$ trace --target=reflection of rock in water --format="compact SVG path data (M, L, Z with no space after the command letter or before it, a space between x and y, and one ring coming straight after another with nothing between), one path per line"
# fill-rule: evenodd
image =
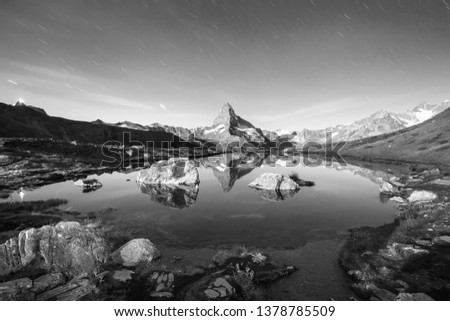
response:
M379 196L380 202L384 204L389 202L392 196L391 195L383 194L385 193L380 193Z
M194 205L196 201L199 189L198 185L190 186L181 186L159 185L141 185L140 188L142 192L149 195L152 201L156 202L165 206L181 209Z
M199 188L199 174L194 162L184 159L172 159L157 162L148 169L140 171L137 178L138 185L143 193L150 195L152 200L165 206L182 209L193 205L196 201Z
M260 197L266 200L276 202L282 201L288 198L290 198L294 196L299 190L268 190L260 189L262 190L255 189Z

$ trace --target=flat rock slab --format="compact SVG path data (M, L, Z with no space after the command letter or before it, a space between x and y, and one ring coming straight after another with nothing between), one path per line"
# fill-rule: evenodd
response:
M450 186L450 179L438 179L434 180L428 183L429 184L437 185L442 186Z

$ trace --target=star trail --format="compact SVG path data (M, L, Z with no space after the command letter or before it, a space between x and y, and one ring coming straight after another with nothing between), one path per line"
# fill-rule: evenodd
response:
M0 8L0 100L10 104L22 98L26 103L45 108L50 115L90 121L99 118L110 122L127 120L145 124L157 122L191 128L210 124L224 102L230 102L242 116L267 129L322 128L339 123L348 123L383 108L398 112L413 107L422 101L437 103L449 98L450 56L450 6L448 1L389 0L381 1L346 0L342 1L310 0L263 0L144 1L62 0L55 1L1 0Z

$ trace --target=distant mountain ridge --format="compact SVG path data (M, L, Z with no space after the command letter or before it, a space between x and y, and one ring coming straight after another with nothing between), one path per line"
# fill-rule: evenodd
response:
M264 134L261 129L257 128L251 123L237 115L231 105L227 103L221 109L218 115L213 122L212 126L199 127L194 129L164 125L157 123L153 123L149 125L143 125L127 121L115 123L109 123L108 125L124 128L147 131L163 130L178 136L187 141L192 141L194 138L207 141L224 143L239 142L246 142L264 143L268 142L268 138ZM98 123L107 124L100 120L97 120L92 123Z
M348 156L367 159L387 159L398 160L408 162L418 162L425 163L442 164L448 167L450 152L450 109L446 109L430 119L416 125L405 128L399 131L353 141L347 143L340 152L340 155L344 157Z
M48 116L44 109L26 105L22 102L18 102L15 106L1 104L13 108L2 111L11 119L15 119L10 123L5 123L0 133L4 137L24 137L25 132L32 137L53 137L62 138L73 137L85 141L89 140L89 135L79 132L68 135L66 129L61 127L58 123L73 122L69 124L88 124L104 128L102 135L97 133L98 127L87 126L89 132L95 128L96 136L91 138L95 140L117 137L117 133L123 133L125 129L131 130L141 137L164 136L167 140L174 135L188 142L194 142L194 139L225 144L250 142L264 145L270 141L290 142L301 146L308 142L314 142L325 143L328 133L332 136L333 142L358 140L394 132L419 124L450 108L450 101L447 100L440 104L431 105L424 102L404 113L394 113L383 110L378 111L368 117L354 122L348 125L340 125L317 130L304 129L297 131L282 130L272 131L262 130L236 114L231 104L225 104L221 109L218 115L214 120L212 126L201 127L190 129L154 123L147 125L143 125L127 121L115 123L106 123L99 119L92 122L80 122ZM60 121L55 123L56 129L44 126L34 131L30 129L40 125L29 119L20 119L20 115L12 115L18 111L22 114L25 110L37 112L40 116L35 115L36 119L46 118ZM16 129L12 124L20 124Z
M323 129L315 130L304 129L290 132L285 130L273 131L265 131L266 135L273 138L288 140L298 144L302 145L308 142L314 142L325 143L327 133L330 133L334 142L345 141L351 141L393 132L419 124L437 115L450 107L450 101L446 100L440 104L431 105L423 102L414 108L403 113L398 113L388 112L384 110L380 110L366 118L354 122L348 125L340 125Z
M174 135L163 130L145 131L126 128L126 129L106 124L99 120L92 122L76 121L58 117L48 116L44 109L19 103L12 105L0 103L0 137L7 138L51 138L61 140L100 144L110 141L115 141L126 144L132 142L123 142L123 134L129 131L131 140L142 142L153 141L157 148L163 142L174 142L174 147L187 146L195 146L192 144L184 142Z

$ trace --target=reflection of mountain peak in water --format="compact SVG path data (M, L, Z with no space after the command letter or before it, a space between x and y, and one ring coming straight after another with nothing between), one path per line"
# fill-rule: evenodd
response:
M221 171L216 168L213 168L213 173L220 183L224 192L229 192L232 188L237 180L251 172L255 167L246 168L242 168L236 167L234 168L227 168Z
M261 166L264 159L264 155L254 153L249 155L239 154L241 155L231 154L225 154L219 157L210 158L202 160L200 163L203 167L212 169L214 175L218 180L221 185L224 192L230 192L237 180L248 174L256 168Z
M139 186L142 193L150 195L151 200L162 205L174 208L181 209L192 206L195 204L198 195L199 189L198 185L188 186L181 186L159 185L158 184L152 185L147 185L143 184Z

